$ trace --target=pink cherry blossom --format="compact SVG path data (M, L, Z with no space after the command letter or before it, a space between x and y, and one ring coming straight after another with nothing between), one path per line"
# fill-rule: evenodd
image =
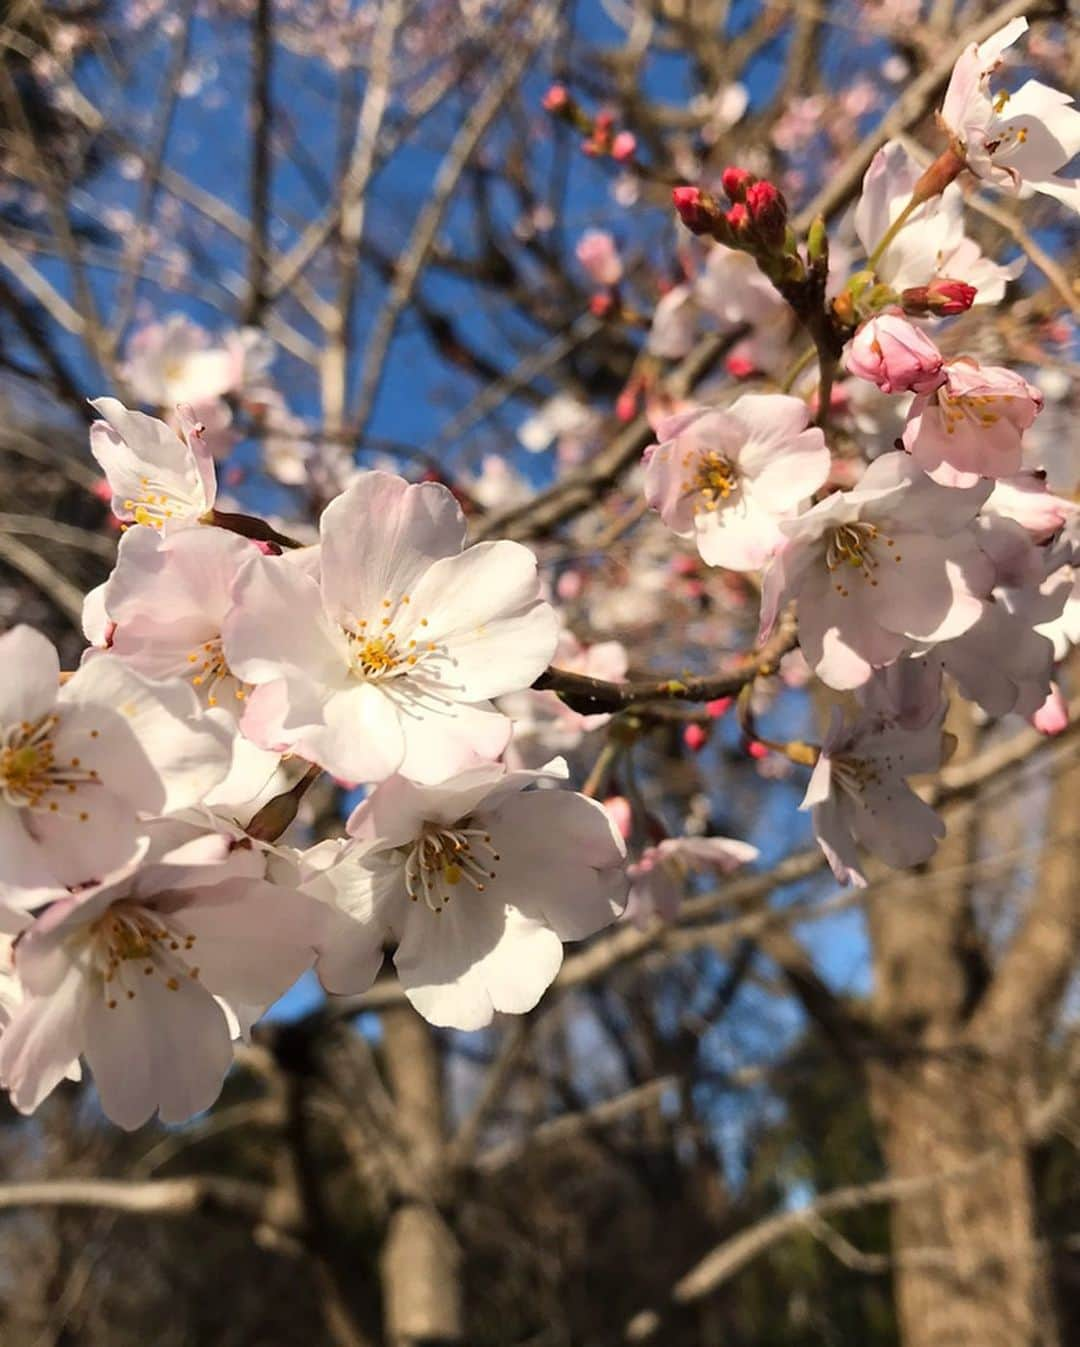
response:
M179 684L153 685L108 654L92 660L60 687L58 654L44 636L22 625L0 637L0 659L6 671L0 695L0 900L14 907L31 908L71 886L97 880L129 860L138 847L139 812L172 813L196 803L225 777L230 757L229 737L222 727L201 716L192 690Z
M991 78L1001 66L1004 52L1029 28L1026 18L1015 18L981 44L970 44L955 64L940 115L968 169L978 177L1015 194L1030 188L1050 196L1075 209L1080 209L1080 181L1057 177L1057 170L1067 165L1080 148L1080 112L1072 106L1072 96L1030 79L1014 93L991 91Z
M607 231L589 230L580 238L576 250L577 260L595 284L608 287L618 285L623 275L623 266L613 237Z
M90 431L90 446L112 489L112 511L119 520L158 528L198 523L213 507L216 496L216 478L212 456L203 442L199 426L190 410L181 409L183 425L180 435L163 422L139 412L130 411L114 398L100 398L91 403L104 419L94 422Z
M908 785L906 777L938 770L942 746L941 721L944 709L919 730L906 730L871 717L845 724L843 712L837 707L800 808L811 811L813 831L837 880L863 887L866 883L858 848L863 847L894 868L915 866L929 859L946 830L941 819Z
M886 312L870 318L860 326L850 344L844 361L850 373L874 383L883 392L889 394L908 392L928 394L938 387L945 377L942 372L943 357L929 337L910 323L903 315L895 312Z
M1068 704L1056 682L1051 682L1050 690L1044 702L1030 718L1034 728L1048 736L1055 736L1067 729L1070 721Z
M394 964L408 999L433 1024L473 1030L489 1023L495 1012L524 1013L535 1005L562 965L563 942L583 939L614 921L626 902L625 845L602 804L561 789L526 789L542 778L565 776L565 765L557 761L544 772L508 772L499 764L480 765L435 787L419 787L397 776L378 787L348 821L352 841L341 848L332 843L309 854L306 889L332 903L350 919L345 930L336 926L318 961L318 972L328 991L359 992L369 987L382 963L384 946L395 943Z
M1075 502L1054 494L1049 488L1045 473L1037 471L1026 471L1013 476L996 479L990 496L983 507L983 514L994 514L1013 520L1024 528L1036 543L1047 543L1071 520L1076 518L1080 509Z
M776 553L763 575L761 636L767 636L784 604L797 599L799 643L808 662L824 683L847 690L865 683L874 669L887 666L904 654L924 650L964 632L977 621L995 579L994 566L979 546L972 522L991 487L987 481L966 490L941 487L925 476L908 455L894 451L872 462L854 490L834 493L797 519L780 523L788 543Z
M646 450L645 493L650 506L658 511L665 524L681 537L692 537L704 562L737 570L759 569L783 539L778 522L792 515L827 480L831 459L821 431L809 426L810 412L800 399L779 395L743 395L727 408L702 408L667 419L658 429L660 443Z
M21 936L15 949L15 971L23 996L0 1037L0 1078L20 1112L32 1112L82 1055L90 1066L105 1113L121 1127L134 1130L158 1111L163 1122L179 1122L210 1106L217 1096L232 1059L229 1024L218 996L232 1002L248 1016L275 1001L315 959L315 948L324 938L326 911L322 904L264 881L262 858L253 850L230 850L229 838L179 825L150 828L141 855L104 883L50 905Z
M529 686L549 663L558 639L558 618L540 595L535 556L525 547L506 541L484 543L464 550L465 520L452 493L435 482L412 485L386 472L368 472L328 506L322 514L320 576L318 580L283 558L255 556L239 572L223 627L223 653L232 674L255 687L242 722L243 731L263 748L290 748L346 781L378 781L398 772L429 784L503 752L510 734L511 723L490 704L494 697Z
M687 888L689 874L694 871L726 875L758 858L758 848L740 840L723 837L683 836L663 839L656 846L648 847L637 861L628 866L630 890L624 917L643 930L657 918L668 922L676 918Z
M980 477L996 478L1016 476L1022 465L1021 437L1043 407L1043 393L1010 368L982 366L966 356L943 365L944 381L934 391L915 397L903 435L904 446L927 473L943 484L960 487L972 486Z

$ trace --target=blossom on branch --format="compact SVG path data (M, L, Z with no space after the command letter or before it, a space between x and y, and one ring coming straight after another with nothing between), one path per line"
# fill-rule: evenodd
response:
M369 988L382 962L384 946L395 946L393 961L408 1000L432 1024L471 1030L489 1024L495 1012L524 1013L535 1005L562 965L563 942L583 939L615 920L626 902L625 845L603 806L573 791L528 788L541 780L565 777L565 764L557 759L541 772L508 772L499 764L481 765L433 787L420 787L398 776L382 784L356 809L347 826L352 840L342 848L333 842L308 853L306 889L330 902L350 920L334 926L316 967L325 986L333 992L359 992Z

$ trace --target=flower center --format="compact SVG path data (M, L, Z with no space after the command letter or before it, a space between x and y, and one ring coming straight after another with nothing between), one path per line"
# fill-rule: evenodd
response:
M945 384L937 392L938 405L946 433L952 435L956 433L957 426L966 421L971 423L976 429L990 428L1001 418L999 413L990 409L997 403L1009 400L1007 396L991 395L967 395L951 393Z
M436 654L437 643L411 638L401 638L394 631L395 621L411 630L428 627L427 618L413 619L410 613L406 625L404 612L412 600L404 594L395 605L389 598L382 601L383 616L374 620L360 619L342 629L349 645L349 656L353 675L364 681L373 682L406 675L423 662L431 663L430 657Z
M695 509L711 512L716 510L739 489L739 472L732 462L717 451L710 451L699 457L693 477L684 482L684 492L699 496L700 500L695 505ZM684 462L688 467L690 460L689 454Z
M852 796L858 796L870 785L879 783L882 779L876 763L872 760L849 756L837 756L830 759L833 774L838 784Z
M208 706L217 706L221 684L234 677L225 659L221 639L215 637L187 655L193 687L205 690ZM247 694L243 685L237 685L233 694L236 700L244 700Z
M161 529L167 519L173 518L175 512L171 506L176 503L171 496L146 476L140 478L140 493L137 498L127 499L123 502L124 509L132 513L136 523Z
M895 549L895 540L882 536L877 526L869 523L855 522L834 527L826 534L825 563L830 574L842 571L833 581L833 587L843 598L850 594L845 578L850 582L852 570L875 588L879 582L875 574L881 558L878 548L879 540L888 549ZM902 561L902 556L894 551L891 556L896 563Z
M484 828L469 826L470 820L465 820L463 824L453 828L428 823L409 853L404 871L407 893L414 902L423 899L432 912L439 913L459 884L466 883L479 893L485 890L487 880L495 878L496 871L488 867L502 859L494 849L490 833Z
M79 758L73 757L66 762L58 761L53 736L59 721L57 714L51 713L34 722L21 722L0 732L0 797L9 805L17 808L44 809L57 814L62 812L58 800L46 798L55 793L75 794L80 785L99 784L98 771L83 769ZM89 816L83 811L76 815L81 822Z
M196 936L178 929L159 914L133 903L121 901L113 905L90 928L95 962L102 977L107 1008L116 1009L121 991L127 1000L135 1000L139 974L144 977L160 976L169 991L178 991L183 977L198 980L199 968L190 964L186 958L196 944Z

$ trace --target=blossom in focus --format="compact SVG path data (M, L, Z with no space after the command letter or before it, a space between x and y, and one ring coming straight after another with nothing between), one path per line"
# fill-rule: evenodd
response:
M159 529L198 522L213 508L217 490L213 459L204 442L201 430L190 409L180 408L182 427L180 435L159 419L126 408L114 398L100 398L91 403L104 419L93 422L90 431L90 450L102 469L112 491L111 509L118 519Z
M861 846L894 868L912 867L929 859L946 830L941 818L908 785L906 777L939 769L942 753L941 721L945 708L918 730L909 730L882 723L876 718L862 718L846 724L842 711L837 707L800 808L811 812L813 831L837 880L862 887L867 883L858 853Z
M102 655L82 667L60 687L58 654L45 636L21 625L0 637L0 661L7 672L0 693L0 902L28 910L71 886L99 879L131 858L138 846L138 812L169 814L197 803L225 777L230 757L229 735L219 726L201 715L192 689L177 684L153 685L109 655Z
M1029 28L1026 18L1015 18L981 44L970 43L956 63L942 104L941 119L966 166L975 176L1013 193L1034 189L1080 211L1080 181L1056 176L1080 149L1080 112L1072 104L1072 96L1030 79L1015 92L991 91L991 78L1001 66L1004 52Z
M527 789L540 779L565 777L565 765L557 761L542 772L509 772L500 764L481 765L433 787L420 787L398 776L380 785L347 822L351 842L324 844L308 853L306 889L329 902L349 918L343 929L336 924L316 966L323 984L332 992L359 992L370 986L382 962L384 945L396 944L393 960L407 998L431 1024L473 1030L489 1023L495 1012L524 1013L535 1005L562 965L563 942L583 939L615 920L626 902L625 845L602 804L563 789Z
M1021 436L1044 406L1042 391L1006 367L981 366L971 358L961 357L942 366L944 380L931 392L919 395L913 402L903 436L903 445L929 475L942 484L967 488L981 477L1012 477L1020 472L1022 464Z
M214 1103L232 1059L229 1022L219 996L249 1015L276 1000L312 962L324 936L325 910L322 904L264 881L262 859L252 850L231 850L228 837L169 824L150 827L144 854L104 882L51 905L19 936L13 966L22 996L0 1038L0 1080L21 1112L31 1113L83 1055L92 1070L104 1112L121 1127L134 1130L158 1111L163 1122L180 1122Z
M627 867L630 889L624 918L645 929L655 917L669 922L675 919L686 891L688 876L692 870L725 875L758 858L758 849L745 841L723 837L685 836L665 839L646 849L638 860Z
M737 570L758 570L783 540L778 521L791 516L827 480L831 459L821 431L809 425L810 413L803 400L783 395L750 395L742 396L727 408L701 408L668 418L658 426L659 444L646 448L645 491L649 505L659 513L664 523L681 537L692 537L704 562Z
M903 315L895 312L885 312L869 319L860 326L850 344L845 359L846 367L850 373L873 383L886 394L908 392L929 394L943 381L943 357L929 337L910 323Z
M346 781L378 781L399 772L417 781L435 782L504 751L511 729L510 721L491 706L491 699L529 686L549 663L558 639L558 618L541 598L535 556L512 541L486 542L464 550L465 520L450 490L436 483L412 484L385 472L368 472L328 506L321 517L320 578L281 557L253 556L241 570L233 587L233 605L223 622L223 654L230 671L254 687L241 726L264 749L290 748Z
M589 230L580 239L575 250L578 261L594 284L608 287L618 285L623 275L623 265L615 242L611 234L605 231Z
M823 681L838 689L852 689L866 682L872 672L911 652L922 651L962 633L977 621L996 577L993 564L979 546L972 522L991 488L987 481L965 490L942 487L926 476L906 453L890 452L873 461L854 490L834 493L796 519L779 524L788 541L771 559L763 575L761 637L766 638L783 606L797 599L799 642L806 659Z

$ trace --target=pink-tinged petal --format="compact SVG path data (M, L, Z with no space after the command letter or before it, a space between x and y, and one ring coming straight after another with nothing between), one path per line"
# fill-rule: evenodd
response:
M382 854L356 861L347 848L338 862L304 882L307 889L326 903L325 931L319 945L316 970L323 987L332 994L358 994L370 988L384 960L384 947L398 938L396 933L404 928L405 909L409 903L404 886L402 857Z
M424 784L435 784L488 760L498 758L507 747L513 728L510 719L488 705L457 703L440 707L419 699L409 701L398 697L396 690L391 693L399 710L399 723L404 736L404 756L394 769L411 779ZM372 780L379 779L370 775L361 779Z
M411 904L394 962L407 998L422 1016L436 1026L472 1030L488 1025L497 1011L522 1014L533 1008L557 974L562 962L562 941L548 926L471 892L458 903L451 902L437 915L420 902Z
M157 523L167 518L195 520L213 506L215 490L211 474L208 492L204 462L174 430L158 419L127 409L114 398L102 398L91 403L105 419L94 423L90 432L90 449L104 472L113 491L112 511L122 520L137 520L143 507L149 511L148 520Z
M189 405L182 401L177 405L177 421L183 438L191 453L208 508L212 506L216 497L216 471L212 448L207 436L202 417ZM218 429L224 429L219 420ZM231 419L231 412L227 414Z
M35 811L25 820L26 829L36 842L50 873L66 885L73 886L90 882L99 882L136 856L139 844L139 828L134 807L130 799L122 799L105 786L91 784L81 787L71 796L60 795L56 814L47 808Z
M612 923L625 906L629 884L623 868L625 845L601 804L573 792L549 790L522 793L503 802L489 825L502 854L489 890L492 899L500 898L550 926L562 940L581 940Z
M486 762L472 767L451 780L445 779L434 785L422 785L401 775L395 776L384 782L356 807L346 824L349 835L361 843L376 843L398 846L417 838L425 822L454 823L475 810L509 775L502 763Z
M756 477L759 470L772 456L808 430L810 414L807 404L800 398L779 394L747 394L736 399L727 410L727 416L740 428L743 445L738 454L739 465L748 473ZM820 430L813 428L808 432L812 440L823 443L824 437Z
M774 514L786 513L811 497L827 481L831 468L831 455L820 431L815 429L805 431L791 439L784 448L762 463L757 474L747 488L753 499Z
M59 660L56 650L47 638L29 626L19 625L0 636L0 665L4 672L0 693L0 728L6 729L23 722L34 723L49 713L55 704L59 687Z
M364 474L325 508L321 521L323 594L327 610L337 621L352 623L381 613L384 599L395 603L404 595L410 595L429 566L435 561L457 554L464 544L466 526L461 510L449 489L437 483L409 484L399 477L383 472L370 472Z
M863 799L863 807L853 810L852 825L855 839L868 850L894 868L909 868L927 861L935 852L938 841L945 833L944 823L932 808L900 781L883 787L866 789Z
M198 624L199 629L216 637L230 602L230 588L241 565L259 552L251 541L218 528L189 529L163 536L152 530L134 527L121 537L116 566L108 583L108 612L120 628L114 648L124 654L123 641L138 641L138 623L147 622L166 634L175 625Z
M234 880L197 891L195 899L176 914L176 923L196 938L188 959L199 967L202 984L232 1003L265 1007L281 996L314 961L316 947L324 940L327 907L313 898L264 881Z
M93 1075L104 1113L121 1128L131 1131L144 1124L157 1110L163 1123L182 1122L209 1107L217 1098L234 1054L224 1013L209 992L192 977L176 978L174 988L156 973L141 980L133 999L120 995L111 1009L104 994L90 997L86 1009L84 1054Z
M701 557L708 565L743 571L756 570L764 567L775 552L784 546L786 540L773 515L757 507L755 500L747 500L728 510L701 513L696 518L696 544Z
M22 1113L32 1113L67 1074L79 1056L83 1046L85 1017L88 998L84 978L78 969L70 966L67 975L48 997L30 997L18 1008L0 1036L0 1081L10 1092L13 1104Z
M417 586L409 612L417 622L426 617L427 626L410 628L421 644L432 643L437 651L420 658L415 677L432 681L456 701L481 701L529 686L551 662L559 639L559 619L550 605L540 600L535 558L529 550L511 541L482 544L433 565Z
M399 770L406 749L405 724L394 700L375 684L358 683L331 696L325 705L323 725L302 731L294 740L297 752L344 780L362 782L379 781Z
M63 712L57 738L58 749L72 747L87 767L96 767L106 785L142 811L169 814L199 802L227 773L231 757L231 735L222 725L201 713L192 688L178 683L151 683L113 657L103 655L81 667L61 690L59 700Z
M877 589L875 608L880 624L890 631L922 640L946 640L967 630L982 615L982 600L973 593L968 577L987 595L993 584L993 570L979 552L971 536L960 533L951 543L931 536L913 534L897 537L895 547L884 552L880 566L876 569Z
M249 560L237 575L233 588L233 606L222 622L223 651L230 669L244 682L262 684L279 681L289 670L320 685L342 687L348 676L348 659L344 636L334 633L325 619L317 581L302 568L283 559L258 555Z
M690 489L696 465L684 463L686 453L676 438L652 447L646 462L644 477L645 498L650 508L658 512L664 524L679 536L690 536L694 526L695 512L695 495Z
M1052 681L1049 692L1043 703L1031 717L1031 723L1036 730L1048 736L1055 736L1067 730L1070 721L1068 704L1057 683Z
M854 810L845 798L833 796L812 809L812 824L816 839L836 879L841 883L863 888L867 885L851 830L850 818Z
M27 828L31 820L26 810L13 808L0 800L0 901L20 909L29 910L64 894L66 889L51 865L49 854Z

